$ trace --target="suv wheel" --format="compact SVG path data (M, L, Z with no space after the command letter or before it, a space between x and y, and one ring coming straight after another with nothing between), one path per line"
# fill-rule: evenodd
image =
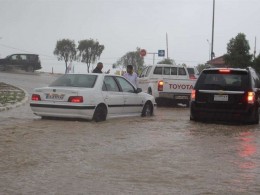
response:
M252 124L259 124L259 108L257 107L253 113L252 118Z

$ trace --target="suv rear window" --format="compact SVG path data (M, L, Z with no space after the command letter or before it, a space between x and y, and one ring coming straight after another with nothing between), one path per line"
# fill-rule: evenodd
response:
M248 72L244 71L236 71L224 72L224 73L217 70L212 70L208 71L203 71L197 82L196 87L203 90L222 90L239 91L248 89L249 83L249 77Z

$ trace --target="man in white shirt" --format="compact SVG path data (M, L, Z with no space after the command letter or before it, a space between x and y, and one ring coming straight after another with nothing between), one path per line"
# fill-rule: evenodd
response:
M133 66L131 65L127 65L127 71L123 76L131 83L137 88L138 86L138 78L137 74L133 71Z

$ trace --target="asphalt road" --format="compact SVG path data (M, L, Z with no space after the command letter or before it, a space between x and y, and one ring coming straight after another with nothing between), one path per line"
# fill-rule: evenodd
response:
M155 116L150 118L137 117L112 119L100 123L69 120L42 120L38 117L33 115L28 103L18 108L0 113L0 194L150 194L260 194L260 134L259 125L219 124L202 123L189 121L189 108L173 107L159 107L156 111ZM55 79L55 75L45 74L0 73L0 81L20 87L31 93L33 88L45 86Z

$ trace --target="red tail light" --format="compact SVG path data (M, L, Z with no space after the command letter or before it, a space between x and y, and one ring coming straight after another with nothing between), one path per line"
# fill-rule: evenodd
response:
M192 79L196 79L195 75L194 74L190 74L189 78Z
M82 103L83 101L83 97L81 96L70 96L68 102L78 103Z
M194 101L195 101L196 95L196 90L192 89L191 94L191 100Z
M247 101L249 104L253 104L255 101L255 93L253 92L248 92L247 97Z
M31 100L36 101L41 101L41 99L40 95L36 94L32 94Z
M164 83L161 79L159 82L158 80L158 91L163 91L163 87Z

